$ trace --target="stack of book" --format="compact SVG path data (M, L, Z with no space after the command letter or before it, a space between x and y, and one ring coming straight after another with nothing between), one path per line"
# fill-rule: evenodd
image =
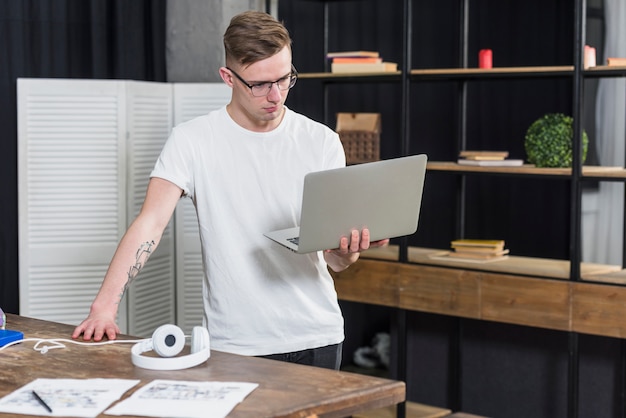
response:
M453 250L449 254L450 257L474 260L492 261L495 260L504 259L510 250L504 248L504 240L492 240L470 239L459 239L451 242L451 246Z
M474 151L466 150L460 152L458 161L457 162L462 165L485 166L519 166L523 165L523 160L519 159L509 159L507 158L509 154L507 151Z
M327 57L331 62L331 73L366 73L393 72L397 71L397 63L388 62L384 62L378 51L347 51L343 52L328 52Z
M616 57L611 57L607 58L607 65L610 66L617 66L621 67L622 66L626 66L626 58Z

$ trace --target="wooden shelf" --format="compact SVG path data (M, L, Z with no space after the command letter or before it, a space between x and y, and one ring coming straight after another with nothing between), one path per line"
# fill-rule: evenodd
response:
M556 330L619 338L626 338L626 286L617 286L588 281L577 281L520 275L511 272L511 268L499 267L506 272L479 270L464 268L460 266L408 263L364 257L348 269L340 273L333 273L338 296L342 300L437 314ZM536 262L542 266L536 269L548 274L564 270L560 261L527 259L512 262L525 266L525 274ZM597 276L619 280L626 276L623 271L604 272L601 266L590 265L587 273L597 272ZM424 259L429 249L417 249L411 252L411 259ZM393 255L392 247L382 251L371 251L384 258L389 258ZM553 261L554 267L546 266ZM489 263L493 269L496 263Z
M356 73L336 73L328 72L306 73L298 73L298 79L313 79L346 81L344 79L353 78L357 79L360 78L367 79L368 82L374 78L383 80L386 79L399 79L399 77L402 73L398 70L393 72L380 72L364 73L360 72Z
M437 266L516 275L565 280L569 280L570 268L570 262L566 260L561 260L516 256L510 255L506 259L489 262L479 262L454 258L440 257L446 254L447 250L413 247L408 248L408 262ZM588 281L619 284L626 284L626 270L622 270L621 266L589 263L581 263L581 279ZM383 248L372 249L363 253L362 257L369 259L391 261L399 261L399 247L394 244Z
M450 409L431 406L414 402L406 402L406 418L439 418L448 417L452 412ZM357 413L351 417L355 418L396 418L396 406L391 407L388 407L361 413Z
M416 80L455 80L506 78L537 78L574 76L574 66L522 66L520 67L496 67L488 69L478 68L447 68L425 69L410 69L410 77ZM356 73L343 73L321 72L299 73L298 78L302 79L341 80L348 78L358 79L359 78L371 80L372 78L383 79L398 79L402 72L397 70L396 72ZM596 66L583 71L583 75L590 78L609 77L626 77L626 67L608 66Z
M603 283L612 284L626 285L626 270L620 269L612 271L589 275L583 278L584 280Z
M486 167L461 165L455 162L447 162L433 161L427 163L427 169L433 171L442 171L466 173L488 173L518 175L551 176L560 177L569 177L572 173L571 168L539 168L529 164L517 166ZM582 166L582 173L583 177L591 179L622 180L626 180L626 169L619 167L591 166Z
M592 67L584 71L583 74L587 77L622 77L626 76L626 67L622 66L595 66L597 67Z
M570 77L574 75L574 66L519 66L517 67L496 67L488 69L480 68L449 68L415 69L410 70L409 75L412 80L472 80L506 78L519 78ZM348 73L316 72L298 74L299 79L315 79L329 81L391 81L399 80L402 74L401 70L396 72ZM609 77L626 77L626 67L608 66L597 66L584 70L583 75L590 78Z
M573 75L574 66L523 66L521 67L497 67L489 69L477 68L446 68L424 69L414 69L410 70L410 74L413 78L424 79L448 79L455 78L459 79L478 78L509 77L524 77L569 76ZM392 77L402 75L401 70L396 72L372 73L343 73L321 72L299 73L297 78L306 79L333 79L349 77L362 77L381 76Z
M556 77L569 76L573 75L574 70L574 66L525 66L521 67L496 67L488 69L478 68L458 68L436 69L413 69L410 73L412 77L422 79L440 79L444 80L449 79L496 78L513 77Z
M574 74L574 65L558 65L556 66L534 66L512 67L476 68L435 68L413 69L408 72L412 77L422 79L437 78L444 79L457 78L461 79L474 78L511 77L543 77L550 76L555 77L570 76ZM299 73L298 78L309 79L313 78L322 79L327 79L351 77L392 76L397 76L403 73L399 71L385 73L353 73L349 74L341 73L324 72L310 73ZM591 74L601 74L626 72L626 68L618 67L608 67L607 66L590 68L587 72Z

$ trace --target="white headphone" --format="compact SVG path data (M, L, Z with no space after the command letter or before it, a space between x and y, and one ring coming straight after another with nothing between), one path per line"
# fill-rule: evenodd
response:
M191 340L191 354L178 357L173 357L180 353L185 344L185 336L183 332L178 326L167 324L159 327L155 330L151 339L147 339L141 342L134 344L131 350L131 357L133 365L143 368L155 370L176 370L189 368L200 364L206 361L210 356L210 344L209 335L207 329L203 327L197 326L193 328ZM141 354L148 351L153 351L158 354L161 358L145 356Z

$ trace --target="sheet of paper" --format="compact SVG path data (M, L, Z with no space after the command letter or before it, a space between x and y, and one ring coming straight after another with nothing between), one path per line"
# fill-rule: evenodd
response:
M112 403L121 398L125 392L140 382L139 380L117 379L47 379L39 378L0 399L0 412L7 413L47 416L80 417L95 417L101 413ZM33 394L34 390L52 410L52 414L39 402Z
M253 383L231 382L206 382L161 380L154 380L138 390L129 397L104 412L110 415L129 415L159 417L222 418L227 416L237 404L243 401L259 384Z

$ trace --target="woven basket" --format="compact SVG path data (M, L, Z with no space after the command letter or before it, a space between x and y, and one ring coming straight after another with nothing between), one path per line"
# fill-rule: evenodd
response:
M336 130L343 145L346 157L346 163L349 165L375 161L380 160L380 135L381 119L379 113L337 113L337 121Z

